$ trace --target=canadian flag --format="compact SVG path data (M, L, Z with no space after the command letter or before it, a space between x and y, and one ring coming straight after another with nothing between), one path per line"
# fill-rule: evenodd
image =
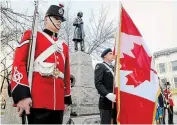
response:
M117 119L118 117L118 123L123 124L151 124L154 122L156 110L156 101L158 93L159 87L158 83L158 79L156 71L154 70L153 59L144 41L142 36L130 17L127 13L123 7L121 7L121 21L120 26L121 26L119 34L119 39L116 38L116 46L114 51L117 56L116 71L115 81L117 89L116 91L117 99L118 114Z

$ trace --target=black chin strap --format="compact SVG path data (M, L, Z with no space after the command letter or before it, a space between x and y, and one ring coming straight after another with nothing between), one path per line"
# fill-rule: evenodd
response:
M59 30L60 29L56 27L56 26L51 19L49 15L49 18L52 23L55 27L55 28Z

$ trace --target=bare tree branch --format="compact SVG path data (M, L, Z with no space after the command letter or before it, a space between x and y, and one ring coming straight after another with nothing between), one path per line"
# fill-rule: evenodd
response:
M97 16L95 16L95 12L92 11L92 15L90 19L91 20L92 20L89 25L87 32L86 40L84 41L88 44L87 45L88 48L86 53L90 54L91 55L98 54L98 56L107 45L106 44L108 43L112 45L112 41L114 41L114 37L113 35L116 29L116 25L114 25L114 23L115 21L113 20L109 22L107 18L108 16L109 9L106 8L102 6L101 7Z
M1 91L3 87L4 82L5 84L5 79L10 75L11 71L12 63L8 66L6 62L8 62L13 58L13 54L15 49L13 45L13 42L18 41L21 35L23 34L24 30L25 30L32 26L30 25L32 21L32 16L30 16L25 13L18 13L13 11L10 7L11 7L10 4L11 4L10 1L6 0L4 0L0 2L1 12L1 21L2 19L1 28L1 60L2 58L0 65L1 63L1 69L0 74L3 79L3 81L1 81Z

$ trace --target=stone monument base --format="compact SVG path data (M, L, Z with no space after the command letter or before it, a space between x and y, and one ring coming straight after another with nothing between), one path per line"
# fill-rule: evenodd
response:
M75 78L75 86L73 87L71 92L73 104L72 109L72 111L77 113L78 115L85 114L92 114L99 113L98 106L98 102L99 96L97 91L95 87L94 80L94 71L93 69L91 56L87 54L80 51L77 52L73 53L72 53L70 57L71 73Z

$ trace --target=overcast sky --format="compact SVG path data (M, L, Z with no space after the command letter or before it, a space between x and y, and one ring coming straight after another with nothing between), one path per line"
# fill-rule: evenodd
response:
M161 2L156 0L156 2L151 1L137 2L131 2L129 1L123 2L123 4L125 8L142 34L144 38L144 39L152 52L153 52L167 48L177 47L177 1L175 0L171 1L173 0L161 0Z
M122 2L124 7L140 31L144 38L144 39L152 53L153 52L164 49L169 48L177 47L177 1L173 0L155 0L155 2L152 0L126 0ZM92 10L96 12L101 5L108 6L109 6L110 10L108 16L110 20L113 19L117 20L118 18L119 11L118 6L119 6L119 2L115 0L102 0L79 0L81 1L70 0L72 14L76 15L78 11L82 11L84 14L83 19L86 25L89 20L88 18L90 15ZM33 1L25 0L21 1L17 0L12 0L12 8L14 8L14 10L19 12L28 10L28 13L32 14L34 9L33 5ZM68 4L69 0L41 0L43 1L39 8L41 12L45 13L48 8L51 4L56 4L56 5L61 1L66 5Z

